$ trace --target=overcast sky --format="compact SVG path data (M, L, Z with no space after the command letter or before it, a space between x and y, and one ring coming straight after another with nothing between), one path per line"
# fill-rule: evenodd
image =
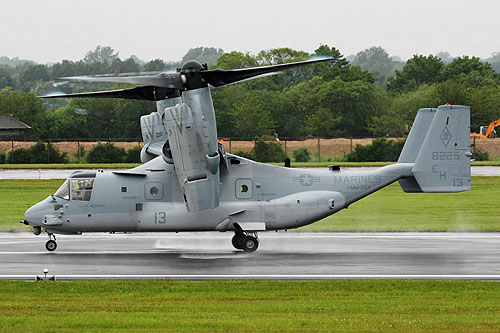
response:
M373 46L380 46L386 49L390 55L397 55L406 59L417 53L426 55L448 50L452 56L471 55L487 58L493 52L500 51L500 1L490 0L355 0L333 1L307 0L297 1L251 0L247 1L227 0L200 1L194 0L147 0L143 1L117 0L10 0L0 2L0 56L16 57L34 60L41 63L57 62L63 59L78 60L97 45L110 46L119 52L122 60L133 54L146 61L157 58L178 61L191 48L202 46L214 46L228 52L234 50L256 52L265 49L285 47L311 52L321 44L335 46L346 56Z

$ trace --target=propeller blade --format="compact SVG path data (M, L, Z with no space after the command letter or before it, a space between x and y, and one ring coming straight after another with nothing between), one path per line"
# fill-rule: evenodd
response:
M138 84L147 86L151 86L164 88L177 89L183 89L183 85L180 73L163 73L158 75L140 76L82 76L64 77L59 79L66 80L86 81L91 82L104 82L121 83Z
M94 82L104 82L137 84L142 86L125 89L106 91L82 93L70 94L51 94L40 97L45 98L76 97L111 98L122 98L148 100L154 101L172 97L180 96L180 91L196 89L208 86L212 89L226 85L235 83L278 74L283 70L315 63L333 60L333 58L324 57L320 58L316 57L305 61L283 64L250 68L227 70L218 69L210 70L206 70L199 62L193 61L189 61L184 64L180 72L170 73L162 73L158 75L130 76L82 76L64 77L59 79L66 80L72 80Z
M276 65L240 69L228 70L219 69L200 71L200 73L205 81L211 85L217 87L242 81L246 81L268 75L279 74L280 71L292 68L315 63L333 60L333 58L321 58L319 59L315 58L309 60L298 62Z
M152 86L138 86L138 87L123 89L103 91L93 92L62 94L57 93L53 94L49 94L42 96L37 96L45 99L52 98L77 97L94 98L118 98L131 99L155 101L177 96L179 95L179 91L175 89L154 87Z

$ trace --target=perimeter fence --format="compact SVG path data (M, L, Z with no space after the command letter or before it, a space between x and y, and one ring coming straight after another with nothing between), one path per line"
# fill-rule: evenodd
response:
M348 154L353 152L357 145L365 146L370 144L377 138L371 137L328 138L320 137L279 137L278 141L287 156L292 156L295 150L305 148L311 154L311 161L340 161ZM81 162L83 158L84 153L90 151L93 147L99 143L111 143L118 147L128 150L137 147L143 148L142 139L136 138L100 138L98 139L44 139L36 141L17 141L13 140L7 141L0 141L0 152L8 153L19 148L29 148L38 142L49 143L61 153L66 153L75 162ZM226 151L230 153L250 153L254 149L256 140L252 138L220 138L219 141L224 144ZM500 138L490 139L472 138L471 143L473 151L479 150L488 153L490 157L496 158L500 158ZM15 154L11 154L11 160L5 162L15 163ZM405 138L385 138L388 140L402 140Z

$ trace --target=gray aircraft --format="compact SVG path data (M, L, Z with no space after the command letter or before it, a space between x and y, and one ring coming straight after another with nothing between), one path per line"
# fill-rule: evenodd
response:
M235 232L232 241L234 248L249 252L255 251L259 244L257 233L261 231L292 229L312 223L335 213L366 196L398 180L404 192L459 192L471 189L469 122L470 112L468 107L447 105L419 110L402 152L397 163L372 171L346 172L334 167L329 170L292 168L267 165L227 153L217 139L216 122L210 89L237 82L274 74L285 69L331 59L317 59L290 64L231 70L209 70L196 61L187 62L178 72L150 76L116 77L73 77L68 79L95 81L132 83L140 85L133 88L89 93L52 95L47 97L96 97L156 100L157 111L140 119L144 145L141 154L142 165L126 171L75 171L55 193L26 211L24 224L31 225L36 236L45 230L49 237L45 248L53 252L57 246L55 234L80 234L84 232L158 232L207 231Z

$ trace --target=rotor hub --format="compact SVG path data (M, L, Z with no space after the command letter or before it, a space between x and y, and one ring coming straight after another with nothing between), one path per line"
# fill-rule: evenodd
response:
M184 77L183 82L187 90L202 88L207 86L207 83L203 79L200 73L201 71L205 70L202 64L195 60L191 60L184 63L181 69L181 73Z

